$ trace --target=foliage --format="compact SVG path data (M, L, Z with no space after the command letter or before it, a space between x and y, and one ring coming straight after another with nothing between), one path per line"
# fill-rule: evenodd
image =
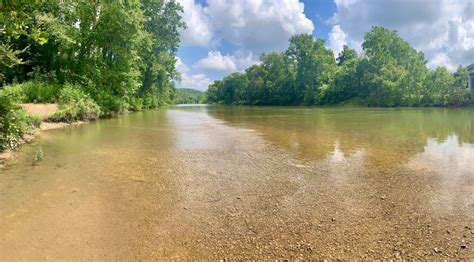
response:
M176 54L179 43L179 30L186 26L181 18L182 8L176 0L91 1L84 0L19 1L5 0L0 2L0 88L6 87L1 102L2 114L0 120L2 131L0 145L10 147L10 139L19 139L26 129L29 119L24 111L14 105L21 102L44 103L60 103L60 109L51 119L55 121L71 121L96 119L101 114L105 116L132 110L151 108L173 103L175 98L175 88L172 80L179 79L179 75L175 68Z
M173 103L175 89L172 81L179 78L175 65L175 58L179 42L179 29L186 27L181 19L182 7L174 0L88 1L84 0L74 1L70 0L60 1L0 1L0 86L15 83L21 83L33 80L34 84L45 83L43 87L26 86L34 94L27 99L32 102L53 102L56 98L52 97L49 91L59 93L56 87L69 83L77 85L92 97L101 108L104 114L111 114L139 108L150 108Z
M249 67L244 74L235 73L211 84L206 94L209 103L271 105L314 105L348 103L355 103L372 106L461 106L470 103L468 84L469 76L466 68L461 66L453 76L444 67L431 71L426 66L426 61L423 54L412 47L395 32L376 25L366 35L363 44L363 56L359 56L356 51L345 46L336 59L331 50L327 49L323 40L304 34L291 37L288 49L281 53L262 54L260 64Z
M24 134L32 127L39 127L41 120L37 117L32 117L28 115L25 111L18 106L12 97L12 93L7 93L3 91L0 91L0 151L8 149L13 149L19 145Z
M98 118L100 114L100 109L98 105L86 94L80 89L76 86L67 85L60 91L59 102L59 109L47 119L54 122L64 122L85 121L94 120Z
M24 103L27 99L27 97L24 91L23 85L19 84L14 85L8 86L1 91L3 96L8 97L11 103Z
M176 100L175 100L177 104L200 104L204 102L205 100L205 93L201 91L192 89L183 88L179 88L178 87L176 96Z

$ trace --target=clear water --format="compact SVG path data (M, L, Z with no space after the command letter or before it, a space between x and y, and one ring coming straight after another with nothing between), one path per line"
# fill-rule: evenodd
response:
M179 106L147 112L136 113L121 117L43 133L33 144L23 147L19 154L0 175L0 259L72 259L76 260L238 258L274 259L307 257L320 258L467 258L472 257L474 213L474 109L404 109ZM34 163L34 156L41 148L44 160Z

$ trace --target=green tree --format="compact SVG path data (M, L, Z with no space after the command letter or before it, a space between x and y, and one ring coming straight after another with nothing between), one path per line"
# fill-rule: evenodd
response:
M321 94L328 87L334 76L336 65L333 52L331 50L324 47L325 43L321 38L315 41L312 35L303 34L301 35L293 36L290 40L289 46L285 53L291 63L295 66L296 70L295 89L296 103L314 104L318 101Z
M423 96L423 84L427 74L426 62L422 53L419 53L404 40L400 38L397 32L389 30L385 28L376 26L370 32L366 33L364 42L362 46L368 58L368 67L364 75L364 84L367 85L370 91L368 102L373 105L382 106L392 106L417 105Z
M151 0L142 0L142 6L145 22L145 38L141 50L142 68L141 66L142 83L139 91L139 95L145 98L145 106L149 108L172 103L172 95L174 87L172 84L173 79L179 78L179 75L175 68L176 59L176 55L180 40L178 30L186 27L180 15L183 11L182 7L175 1Z
M340 66L351 60L358 58L358 55L356 50L349 48L346 44L345 46L344 44L343 49L338 55L337 59L337 65Z

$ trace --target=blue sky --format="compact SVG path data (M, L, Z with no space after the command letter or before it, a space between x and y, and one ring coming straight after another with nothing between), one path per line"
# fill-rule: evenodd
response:
M281 51L287 47L288 39L293 34L307 33L326 40L327 47L332 49L337 54L345 43L361 52L360 46L363 40L363 34L374 25L380 25L399 31L401 36L426 55L429 67L445 66L452 71L460 64L466 65L474 62L474 0L178 0L184 8L183 17L189 28L181 32L181 45L179 49L177 67L182 75L182 80L177 86L203 90L207 89L208 84L233 72L240 71L253 64L258 63L258 57L262 52Z

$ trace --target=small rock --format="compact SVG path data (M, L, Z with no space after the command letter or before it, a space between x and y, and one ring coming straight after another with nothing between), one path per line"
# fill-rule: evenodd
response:
M434 250L435 253L441 253L441 250L435 247Z
M467 246L464 242L463 245L462 243L460 247L463 249L466 249L467 247Z
M337 220L333 217L332 219L331 217L331 221L334 222Z
M381 196L380 198L381 200L385 200L386 198L386 196Z
M183 207L183 209L188 210L190 209L187 207Z

